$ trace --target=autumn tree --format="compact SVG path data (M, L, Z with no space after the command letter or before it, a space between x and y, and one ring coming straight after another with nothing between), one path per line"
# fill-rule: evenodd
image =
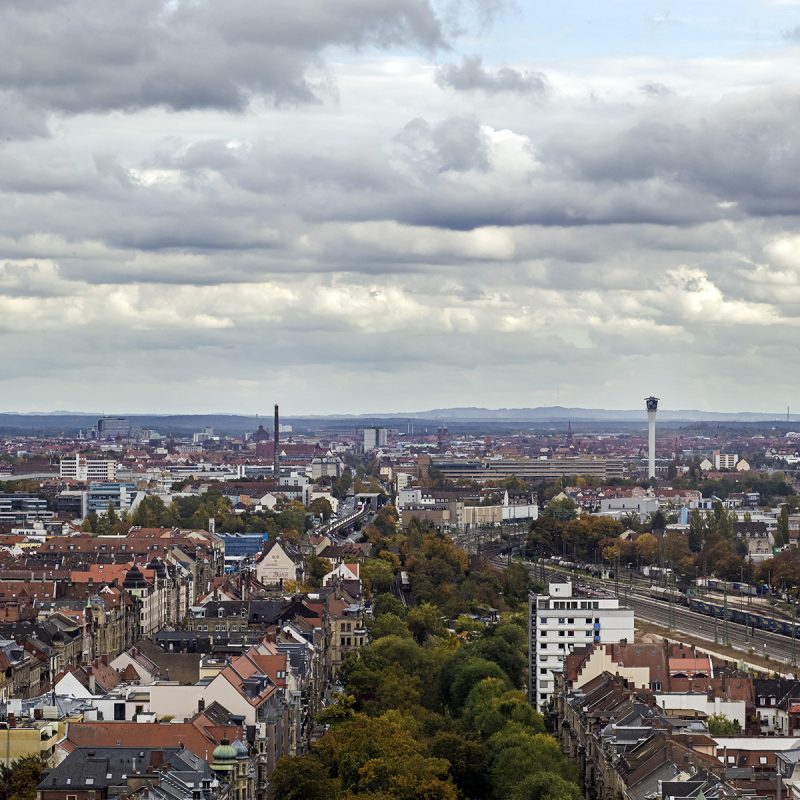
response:
M642 564L653 565L657 559L659 544L657 539L650 533L642 533L634 542L638 558Z

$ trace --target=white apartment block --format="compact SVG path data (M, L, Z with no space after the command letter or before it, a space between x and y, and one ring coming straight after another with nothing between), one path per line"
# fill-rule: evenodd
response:
M116 464L115 460L89 458L79 455L73 457L62 458L60 462L60 477L86 482L91 481L114 481L116 476Z
M631 608L620 607L618 599L610 597L596 598L573 597L571 582L548 584L548 595L529 595L529 666L528 693L530 702L540 711L545 712L554 691L555 674L562 671L564 659L574 649L597 643L614 643L622 640L633 641L634 631L634 612Z
M714 452L714 465L716 470L731 470L735 469L738 462L738 455L734 453L728 453Z

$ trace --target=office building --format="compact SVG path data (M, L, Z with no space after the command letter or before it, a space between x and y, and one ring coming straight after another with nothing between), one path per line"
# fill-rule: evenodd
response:
M0 523L11 524L22 524L38 520L47 520L52 519L54 513L48 509L45 499L21 493L13 493L9 494L0 494Z
M103 514L108 512L109 504L113 503L116 511L122 513L130 510L136 495L136 486L132 483L112 482L90 483L87 493L87 505L88 511Z
M548 595L529 595L529 665L528 694L530 702L540 711L546 712L555 689L555 674L561 672L565 657L576 648L597 643L616 643L623 640L632 641L634 634L634 613L632 609L621 607L617 598L611 597L591 598L573 597L571 582L548 584Z
M61 478L67 478L85 482L92 481L113 481L116 476L116 462L110 459L92 458L80 455L61 459L59 473Z
M363 429L363 443L365 452L386 446L388 441L388 433L386 428L376 427Z
M98 438L103 440L108 439L129 438L131 433L131 426L128 418L118 417L104 417L98 420L97 426Z

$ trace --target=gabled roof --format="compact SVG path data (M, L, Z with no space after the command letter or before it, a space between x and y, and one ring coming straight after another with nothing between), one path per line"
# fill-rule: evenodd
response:
M127 722L68 722L65 737L58 745L69 753L80 747L89 748L165 748L185 746L190 751L201 758L206 758L206 754L212 752L217 743L201 729L191 723L143 723Z

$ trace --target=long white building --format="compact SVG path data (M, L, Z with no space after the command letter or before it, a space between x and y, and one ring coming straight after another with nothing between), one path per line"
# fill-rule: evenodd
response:
M543 713L547 708L554 690L555 673L562 671L564 659L573 649L596 643L614 643L623 640L632 641L634 634L634 613L631 608L620 607L618 598L573 598L571 582L548 584L548 595L529 595L529 666L528 693L530 702Z
M108 459L87 458L81 455L60 459L60 477L74 479L80 481L114 481L116 476L116 461Z

